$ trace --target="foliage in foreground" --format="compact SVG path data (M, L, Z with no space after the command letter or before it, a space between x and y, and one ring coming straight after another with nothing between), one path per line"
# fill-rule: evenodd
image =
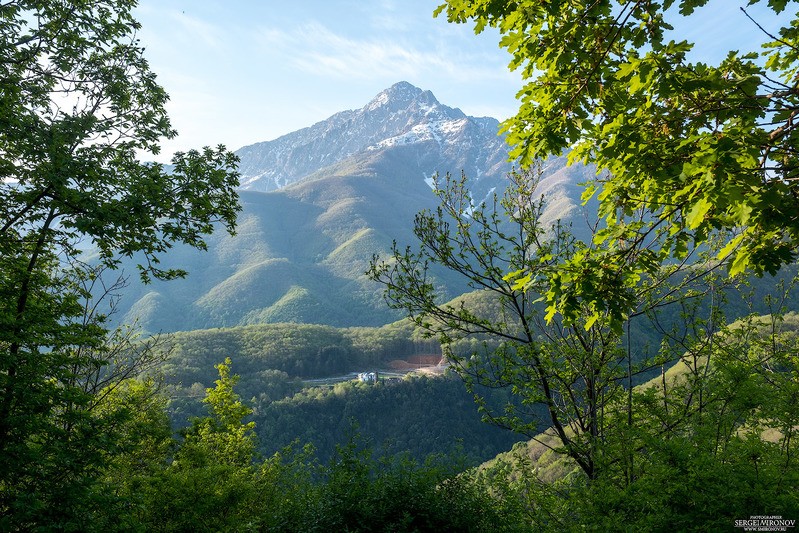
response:
M692 15L711 21L718 14L711 9L733 3L728 0L671 0L655 1L591 0L498 2L493 0L449 0L435 10L454 23L473 23L477 34L489 26L499 29L501 46L510 54L510 69L520 71L523 82L518 113L503 123L513 154L525 167L540 158L570 150L570 160L595 164L604 176L585 191L585 199L596 194L606 226L598 237L611 245L588 258L616 268L579 269L587 263L581 257L565 262L572 275L562 277L558 290L546 296L549 308L568 316L579 299L598 306L597 317L618 286L630 280L628 273L653 274L665 257L685 258L692 249L709 243L719 228L738 232L717 254L720 261L730 257L730 272L773 272L796 259L799 242L799 221L796 217L799 128L794 127L799 103L799 15L792 0L747 0L733 21L759 31L761 42L739 42L714 64L693 60L693 49L716 46L709 35L704 42L679 41L672 30L693 24ZM661 244L649 253L639 253L626 270L619 268L653 228L668 228ZM638 226L635 213L642 208L648 213L649 223ZM778 29L769 34L760 23L775 21Z
M10 523L60 523L64 529L80 529L85 508L97 504L96 484L107 457L117 455L126 438L118 432L133 413L133 408L104 411L104 401L130 376L144 370L153 360L149 347L141 351L125 329L109 334L104 299L111 298L122 283L103 278L104 271L116 269L122 257L135 258L141 279L173 279L186 274L181 270L163 268L159 261L177 243L204 250L207 236L220 226L233 233L238 211L236 157L222 146L174 154L171 172L159 164L143 163L138 158L158 154L160 140L176 136L165 110L168 97L151 71L136 36L140 26L131 14L136 2L128 0L64 1L17 0L0 3L0 458L0 529L13 529ZM80 259L88 244L97 252L92 266Z
M799 471L796 437L798 414L796 400L798 391L796 349L799 316L790 314L783 317L751 317L738 322L720 334L695 367L676 368L632 391L638 425L628 426L624 409L608 415L615 430L607 432L600 448L605 463L602 476L590 480L562 452L551 430L484 467L480 476L497 491L504 491L526 515L532 528L538 531L588 530L599 531L717 531L731 529L735 521L755 516L781 516L790 520L799 516Z
M468 474L461 474L462 466L439 457L420 465L408 459L377 460L352 437L347 444L341 445L328 465L319 464L308 447L301 451L290 447L268 458L257 457L253 423L245 420L250 413L233 389L238 377L230 375L230 360L217 366L220 375L214 388L208 389L205 401L210 415L195 420L178 441L170 433L163 398L153 392L152 383L131 382L116 391L103 410L116 413L123 423L119 428L117 453L106 457L105 467L95 473L92 489L83 493L80 508L55 508L51 514L13 512L4 518L3 530L144 531L474 531L521 531L520 524L504 512L487 488Z
M3 530L144 531L216 530L221 531L433 531L710 530L729 527L732 521L756 514L779 514L791 518L799 513L799 470L796 463L797 398L796 347L799 319L790 314L784 321L756 319L741 322L721 336L708 354L718 362L707 366L708 356L698 362L699 374L690 368L669 373L635 389L633 399L641 424L629 428L624 410L609 415L615 430L606 432L599 456L604 460L603 475L591 480L566 458L555 477L538 475L554 460L564 461L557 445L532 459L522 454L478 470L466 470L453 457L431 456L423 465L403 457L377 458L355 435L339 446L328 464L319 464L311 447L291 446L269 457L258 456L252 413L234 390L238 377L230 373L230 360L217 366L219 378L205 396L209 414L197 419L176 438L169 427L165 399L155 391L153 383L129 380L107 395L95 414L98 420L115 420L115 430L104 435L114 440L95 470L83 471L85 491L70 495L72 504L43 509L14 509L3 518ZM58 493L60 485L54 479L51 488Z
M560 530L575 524L600 530L623 528L627 522L651 530L661 518L680 523L678 528L714 527L770 511L783 515L797 511L794 495L799 487L796 432L799 419L795 316L787 320L784 286L766 301L771 311L765 326L752 319L727 327L722 307L730 286L715 272L724 265L707 257L713 250L697 250L685 261L660 264L655 275L630 277L631 286L615 286L617 300L598 317L590 303L582 302L572 317L559 317L537 305L559 280L568 263L578 257L586 274L614 266L593 265L588 256L605 245L577 243L562 226L544 227L539 217L543 200L535 200L536 177L530 173L513 174L504 196L476 206L469 199L464 178L436 181L440 204L437 210L418 213L415 223L419 249L395 250L388 260L375 259L369 275L386 286L389 304L404 310L417 326L438 339L456 369L476 394L478 386L509 389L517 400L501 407L480 403L487 420L538 440L565 464L558 476L549 476L529 501L530 521ZM488 316L470 301L442 304L428 273L431 265L443 265L492 297L504 314ZM652 357L642 357L633 344L631 324L644 322L660 331L663 341ZM630 249L642 255L663 243L657 231ZM514 283L515 271L533 272L535 290ZM635 381L660 369L661 378L643 389L634 388ZM529 464L518 474L538 481L537 465ZM451 347L466 341L473 350L457 353ZM539 433L549 427L546 440Z

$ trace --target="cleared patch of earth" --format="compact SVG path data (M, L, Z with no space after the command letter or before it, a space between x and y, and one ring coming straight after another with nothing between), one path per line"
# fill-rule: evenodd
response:
M449 366L440 354L423 354L409 356L404 359L391 360L384 369L376 369L380 380L395 378L396 379L401 378L409 374L416 373L428 375L442 375ZM358 375L363 372L373 372L375 369L365 369L360 372L352 372L345 375L314 379L303 380L305 383L311 386L318 386L331 385L342 382L356 380L358 379Z

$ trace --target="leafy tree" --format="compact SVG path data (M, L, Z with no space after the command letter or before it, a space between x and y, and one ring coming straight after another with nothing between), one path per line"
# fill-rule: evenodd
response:
M465 177L458 180L448 177L435 183L440 200L438 210L418 213L414 231L420 243L418 251L395 249L388 260L373 259L369 275L385 285L388 304L405 311L426 334L438 337L449 358L475 394L478 386L509 388L517 399L500 410L489 408L481 394L476 395L488 420L533 438L550 424L564 454L569 456L590 479L600 476L604 466L600 447L612 425L605 413L613 406L621 405L632 418L629 390L639 374L680 357L650 360L634 353L629 344L622 343L622 325L633 319L641 320L676 301L702 296L702 283L718 265L704 263L701 257L690 256L693 264L682 263L661 269L653 276L645 279L628 268L665 238L663 232L654 232L627 257L619 256L618 266L629 273L629 282L605 288L599 270L612 268L597 261L599 247L577 241L559 224L547 228L539 219L545 200L536 196L537 171L512 174L502 200L495 197L493 203L473 205ZM563 279L559 276L564 262L574 262L585 277L584 284L595 283L591 290L614 295L613 305L599 311L593 303L575 302L568 320L561 320L539 306L540 297L556 289ZM463 277L473 289L490 294L495 308L490 313L466 299L441 304L430 273L433 267L444 267ZM511 272L531 272L527 290L522 290ZM483 343L463 343L469 337Z
M142 530L142 511L150 504L147 489L160 474L174 453L175 445L174 433L166 412L167 400L153 379L127 379L119 385L102 393L103 400L97 407L97 416L113 423L113 432L108 434L108 441L102 450L102 460L98 466L101 475L97 483L93 485L90 497L100 505L87 506L77 529L88 531Z
M593 321L616 330L640 309L639 291L665 270L708 245L733 276L748 270L772 273L796 259L799 230L796 220L797 134L794 124L799 102L799 35L797 14L784 16L789 0L770 0L759 12L781 17L783 27L774 35L762 30L763 50L732 51L715 66L690 60L693 43L672 41L669 32L695 11L712 3L707 0L506 2L487 0L449 0L435 11L455 22L473 21L478 34L490 25L500 30L502 46L512 55L510 69L520 69L524 80L518 113L503 124L514 152L523 165L570 149L570 161L595 164L603 176L586 188L585 201L596 193L604 223L584 252L562 257L556 268L543 273L532 265L507 271L515 289L537 292L542 274L549 280L544 296L551 326ZM601 475L587 481L573 475L558 484L570 496L553 499L551 490L538 490L532 513L542 527L557 530L566 524L605 529L675 527L728 527L734 513L795 512L796 500L783 495L796 492L796 478L792 437L796 413L791 384L796 364L772 334L769 342L757 342L750 327L725 330L712 290L709 315L691 326L696 336L669 336L672 343L661 352L661 361L679 360L673 382L664 371L661 383L639 391L628 384L626 398L619 394L604 405L605 436L596 442ZM760 28L746 7L740 16ZM575 457L571 468L585 467ZM527 361L515 362L521 373Z
M763 50L730 51L716 66L689 59L694 43L672 40L670 30L691 21L685 18L701 8L707 11L724 0L666 0L660 1L584 0L499 2L494 0L449 0L435 10L454 22L472 21L478 34L489 26L499 28L501 46L511 54L510 68L520 70L525 84L518 94L520 109L502 125L522 165L571 148L570 160L593 163L607 174L585 193L586 199L599 190L600 212L609 228L596 236L612 244L598 260L612 262L617 256L628 256L640 240L641 231L629 223L629 217L642 206L651 214L654 225L668 226L669 238L661 243L661 255L643 257L630 268L634 272L654 272L667 254L685 258L691 244L702 245L721 227L738 232L718 254L721 259L732 257L730 274L751 270L771 273L796 258L799 233L797 186L799 176L798 131L795 126L799 103L799 17L787 10L790 0L769 0L762 12L781 17L782 27L776 35L762 32ZM559 289L547 295L550 308L569 314L580 297L600 308L612 298L591 280L599 279L608 289L620 280L616 269L580 272L577 257L567 263ZM741 20L756 25L748 12L742 8ZM748 5L767 3L760 0L749 0Z
M159 268L159 259L175 242L205 248L204 237L219 223L232 232L238 210L236 157L221 147L175 154L170 171L158 164L139 161L159 151L158 141L175 135L164 109L167 97L150 70L135 36L139 26L130 13L136 2L125 0L79 1L75 2L20 0L0 4L0 295L0 456L5 457L0 472L0 516L36 516L36 509L48 509L49 523L68 527L77 512L61 495L78 495L91 482L98 451L106 444L90 413L100 390L88 384L109 361L104 314L93 304L86 304L99 271L77 259L88 243L97 251L96 265L114 268L122 256L137 258L142 279L170 279L186 273Z
M191 457L188 450L196 449L201 455L208 455L208 458L200 458L201 462L211 458L217 464L248 465L252 462L255 449L254 422L245 423L244 419L252 413L252 409L243 404L234 387L240 378L236 375L230 376L231 359L227 357L224 362L215 366L219 373L219 378L215 383L215 387L206 390L206 396L203 402L210 408L211 416L201 418L194 421L191 428L186 431L181 456Z
M519 514L506 512L505 502L492 494L488 486L478 482L470 472L462 472L454 458L432 457L422 465L406 458L376 460L368 448L364 449L356 435L339 447L329 465L313 468L313 472L320 477L317 482L295 486L290 500L279 506L266 520L270 531L391 531L402 532L427 531L528 531ZM291 477L285 475L290 469L283 469L283 479Z
M162 339L156 337L141 341L133 328L119 329L108 334L98 326L100 302L109 297L108 292L80 305L75 294L89 294L96 280L75 284L71 277L59 285L66 294L57 296L70 303L76 313L72 323L60 330L59 342L75 339L75 345L60 347L61 351L43 352L41 359L30 359L25 368L28 387L20 392L18 398L30 411L21 406L13 414L14 434L21 442L15 447L8 443L9 459L2 472L7 478L0 478L0 501L7 506L0 521L4 529L25 528L35 525L81 529L93 527L102 528L97 512L119 502L113 491L104 491L103 481L107 465L118 460L116 454L142 456L132 448L149 448L147 432L129 429L136 417L148 411L149 396L143 391L134 393L130 378L151 370L163 362ZM87 268L87 272L99 272L103 268ZM52 327L46 322L40 321L38 327ZM155 411L164 416L157 405ZM70 296L69 290L79 291ZM31 344L38 339L29 337ZM37 380L35 372L42 373Z
M269 471L269 464L256 465L254 423L243 420L251 414L251 409L244 405L234 388L239 377L230 373L231 359L227 358L224 363L216 365L219 375L214 387L207 389L204 401L210 414L194 420L192 426L183 431L183 439L169 464L140 487L144 501L141 521L147 528L165 531L210 530L242 530L248 522L254 524L263 499L270 491L264 484L265 476Z
M500 486L510 478L523 497L537 530L561 531L566 527L611 531L616 530L721 530L730 528L735 520L755 515L780 515L792 518L799 510L799 467L796 463L796 421L799 414L796 402L796 316L777 313L768 317L747 317L715 335L713 343L693 347L702 360L699 366L681 365L633 391L637 422L634 430L609 433L603 445L608 458L625 458L625 448L635 451L630 465L618 460L602 477L589 483L577 476L562 476L550 485L541 482L535 473L546 466L546 459L534 465L523 456L521 464L496 466ZM623 410L610 410L609 415L617 419L616 426L625 429Z

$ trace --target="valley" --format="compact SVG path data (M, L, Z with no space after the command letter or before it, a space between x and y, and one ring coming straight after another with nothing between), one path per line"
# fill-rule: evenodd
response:
M0 531L165 532L508 531L712 531L794 528L799 512L799 18L796 0L537 1L449 0L436 7L416 2L240 3L138 0L14 0L0 7Z
M425 431L433 429L440 447L421 445L405 449L418 459L462 442L474 464L490 459L524 437L483 423L470 396L448 368L437 342L423 338L424 330L402 319L403 313L386 305L382 287L365 275L374 256L389 256L393 242L400 248L417 241L412 229L416 213L436 207L432 175L463 172L469 180L468 196L475 205L508 188L508 151L493 119L471 117L439 103L430 92L401 81L382 92L361 109L338 113L327 120L272 141L254 144L236 151L241 158L241 205L236 236L217 233L210 237L208 253L176 246L163 263L190 271L187 279L142 285L133 279L119 295L114 317L121 323L136 323L143 331L165 334L170 355L160 369L169 390L173 423L180 428L204 411L199 401L213 382L214 365L231 356L233 371L240 375L239 392L253 406L263 453L273 453L297 439L314 444L319 456L327 459L351 422L372 442L426 442ZM581 202L582 184L596 178L592 167L567 164L566 155L543 161L535 194L545 199L539 220L545 227L560 223L579 240L589 241L597 204ZM480 310L485 320L502 321L503 304L488 292L474 292L464 278L434 267L429 271L441 302ZM680 321L668 309L659 316L657 327L640 319L632 322L631 344L641 362L653 355L668 329ZM728 291L725 312L730 318L767 310L760 304L775 282L754 282L752 299L741 299L736 288ZM426 419L425 424L379 424L363 402L379 402L393 420ZM377 371L381 377L376 390L357 378L358 374ZM463 340L452 347L465 355L477 345ZM506 390L494 391L496 406L511 400ZM445 390L461 399L452 402L441 399ZM432 403L440 409L437 419L429 419ZM463 416L470 421L466 426L448 423ZM638 383L650 378L655 368L635 378ZM780 276L787 283L792 275L787 271Z

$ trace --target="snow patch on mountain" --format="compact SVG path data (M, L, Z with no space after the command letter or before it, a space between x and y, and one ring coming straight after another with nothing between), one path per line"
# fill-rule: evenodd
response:
M387 92L382 92L374 99L364 108L368 111L373 111L378 108L388 103L389 99Z
M459 120L437 121L420 124L413 126L409 131L399 135L385 139L377 143L366 148L368 150L375 150L392 146L405 145L434 140L440 145L449 140L452 136L461 132L469 120L465 118Z
M424 182L433 190L435 190L435 180L433 176L434 175L428 176L426 174L422 174L424 175Z

